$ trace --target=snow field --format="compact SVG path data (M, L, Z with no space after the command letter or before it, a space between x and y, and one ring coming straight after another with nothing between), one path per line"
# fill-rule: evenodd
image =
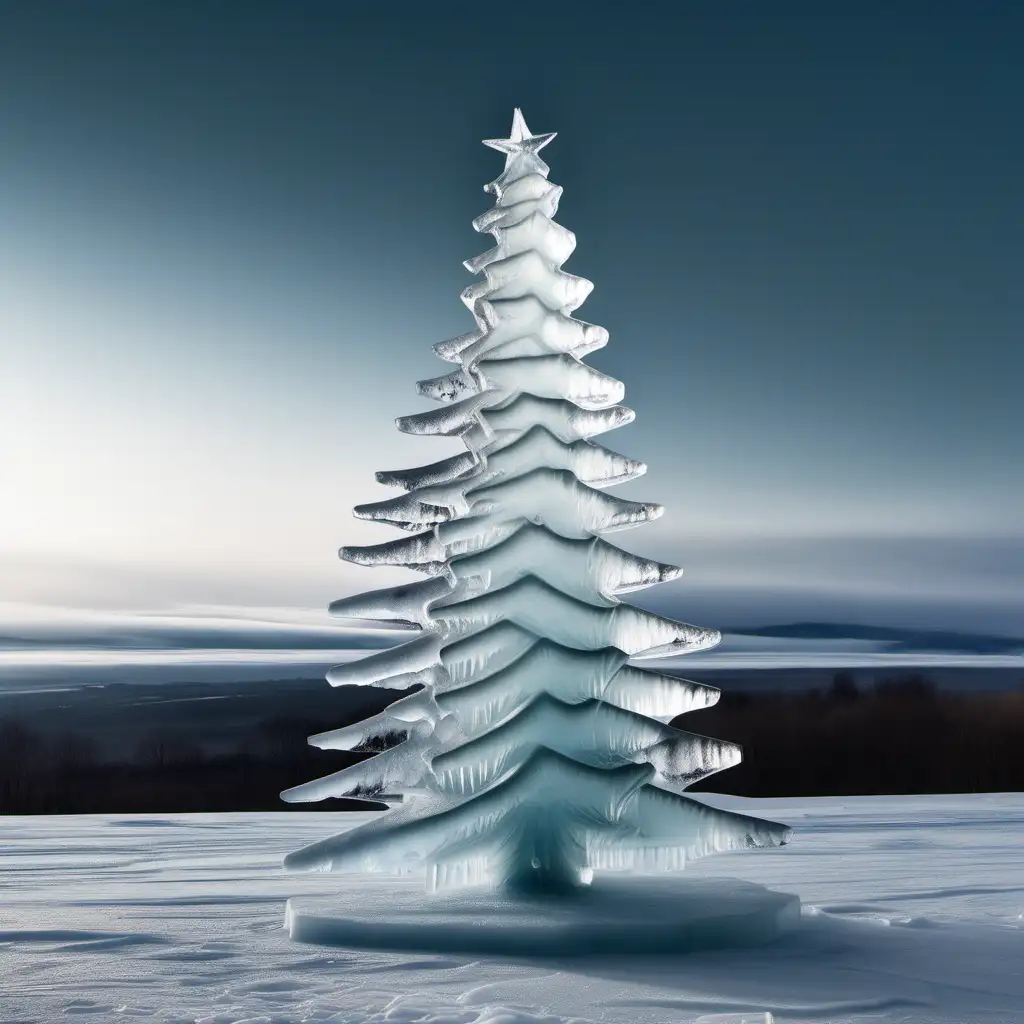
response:
M751 801L705 794L707 802L789 822L795 829L793 844L779 850L736 851L689 865L685 878L732 876L800 895L805 907L798 929L767 947L665 956L519 961L461 955L371 953L290 942L282 925L287 898L364 899L363 879L334 874L284 874L280 858L302 838L329 835L362 816L319 813L141 816L11 817L0 821L0 1022L149 1019L155 1021L220 1023L345 1021L354 1024L559 1024L576 1019L608 1024L693 1024L702 1017L731 1014L720 1023L744 1020L841 1024L1008 1024L1024 1020L1024 876L1024 794Z

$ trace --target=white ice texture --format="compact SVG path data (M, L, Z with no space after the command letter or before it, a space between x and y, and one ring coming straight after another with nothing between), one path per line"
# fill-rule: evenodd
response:
M640 872L682 868L688 859L717 851L781 845L788 839L788 827L706 805L682 794L696 780L740 762L738 746L673 728L673 717L715 703L717 689L636 667L629 662L713 648L720 634L623 604L619 595L679 577L682 570L619 550L604 535L656 519L662 506L617 498L605 489L644 474L644 464L590 440L632 420L621 383L583 363L584 356L608 343L608 331L571 316L592 290L591 282L560 270L575 248L574 234L553 220L563 189L550 183L539 151L554 135L532 135L516 109L510 138L485 142L507 155L504 173L484 188L497 200L473 225L494 237L495 247L465 264L483 277L461 295L477 322L475 330L435 345L435 353L458 368L418 385L419 393L442 403L440 409L399 418L402 432L459 437L466 451L427 466L377 473L378 482L401 489L399 496L355 507L355 515L410 531L406 538L371 546L342 548L341 557L356 564L404 566L426 574L420 581L339 600L330 609L351 625L418 631L410 642L330 670L330 683L419 689L370 719L310 737L317 748L376 752L358 764L284 792L287 802L341 797L372 800L394 805L368 823L288 855L289 869L424 874L428 890L483 884L515 890L557 890L589 883L595 869Z

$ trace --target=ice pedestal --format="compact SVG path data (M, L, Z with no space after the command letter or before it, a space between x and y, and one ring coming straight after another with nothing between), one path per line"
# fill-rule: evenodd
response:
M555 958L610 955L655 955L767 944L795 926L800 916L800 898L737 879L672 877L668 876L598 877L592 886L560 897L508 897L481 887L427 895L419 878L362 879L357 897L350 893L333 904L319 896L316 900L291 899L286 906L285 924L291 940L338 947L408 952L503 956L517 958Z

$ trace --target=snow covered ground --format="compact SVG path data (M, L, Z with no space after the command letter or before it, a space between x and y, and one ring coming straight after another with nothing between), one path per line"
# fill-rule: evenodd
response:
M352 1024L525 1024L582 1018L603 1022L763 1021L766 1010L782 1021L998 1023L1024 1022L1024 794L921 797L751 800L705 796L711 802L794 825L796 837L785 849L719 855L692 864L689 876L734 876L800 895L805 907L797 930L768 947L649 958L520 963L465 956L370 953L289 942L282 925L286 897L349 894L356 906L362 897L359 877L283 874L279 867L283 853L338 830L337 815L310 813L147 816L15 817L0 820L0 1021L145 1020L223 1024L336 1020Z

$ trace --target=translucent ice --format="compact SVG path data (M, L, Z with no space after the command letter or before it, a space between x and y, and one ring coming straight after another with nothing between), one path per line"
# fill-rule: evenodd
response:
M560 269L577 244L572 232L553 221L563 190L547 180L548 168L538 153L554 136L532 136L517 110L510 139L487 142L507 157L504 172L486 187L497 202L473 223L495 243L465 266L482 277L462 293L476 328L433 346L437 355L457 368L418 385L419 393L443 403L440 408L399 418L402 432L459 438L465 450L421 467L379 472L376 479L403 492L355 507L355 515L410 531L397 541L341 549L341 557L355 564L403 566L427 574L424 580L338 599L330 610L350 625L413 631L407 642L330 670L330 683L416 690L378 715L310 737L317 748L366 752L365 760L283 793L289 802L339 797L379 800L396 805L363 826L290 854L285 863L293 869L424 873L428 889L477 884L549 890L586 884L594 872L680 869L690 857L739 847L779 845L789 836L786 826L712 808L681 794L690 783L739 762L738 746L671 727L672 718L716 701L716 689L638 667L630 662L707 649L719 641L718 631L679 622L622 602L619 595L679 577L681 569L619 550L604 535L652 521L663 513L660 505L618 498L603 489L642 475L645 464L588 440L631 421L622 384L582 360L609 340L607 330L572 316L593 285Z
M583 482L598 486L606 486L627 481L643 474L646 470L644 463L615 453L597 444L582 440L567 444L543 426L537 425L522 434L510 438L506 435L495 437L484 447L454 456L423 467L401 470L377 472L376 477L379 483L414 490L464 480L475 488L498 478L509 479L537 469L550 468L571 470Z
M622 550L597 537L575 540L562 537L543 526L525 523L506 539L481 551L452 558L449 564L451 574L457 581L480 577L482 587L499 589L526 576L536 577L568 595L593 604L612 595L640 589L677 578L683 570L673 566L645 559Z
M607 486L631 480L647 471L644 463L618 454L600 445L581 440L568 444L538 424L512 441L496 440L483 451L488 464L480 476L485 482L500 477L507 479L544 467L572 471L581 482L599 486Z
M677 622L625 604L598 606L570 597L535 577L529 576L507 587L471 597L453 604L442 604L432 609L432 617L445 631L463 633L477 632L497 622L510 622L536 635L543 635L566 647L576 647L587 650L614 646L633 656L653 656L684 653L714 647L721 638L717 631Z
M286 792L285 800L320 799L328 797L374 798L423 792L459 797L475 795L516 773L539 751L551 750L578 763L604 769L645 762L657 770L652 781L670 791L680 791L696 780L739 762L739 749L733 744L688 733L593 698L570 705L544 692L491 728L478 717L463 722L460 713L446 715L428 702L413 703L420 694L405 699L404 715L392 710L372 733L349 728L316 740L318 746L352 749L400 733L403 740L367 760Z
M632 764L600 769L547 749L532 753L518 770L467 798L424 793L361 827L289 854L285 867L312 870L407 872L416 869L426 870L428 888L502 881L514 887L532 888L542 878L551 889L588 883L593 869L641 871L681 869L689 859L720 851L755 846L777 846L787 841L789 831L785 826L717 809L652 785L657 772L652 765Z

